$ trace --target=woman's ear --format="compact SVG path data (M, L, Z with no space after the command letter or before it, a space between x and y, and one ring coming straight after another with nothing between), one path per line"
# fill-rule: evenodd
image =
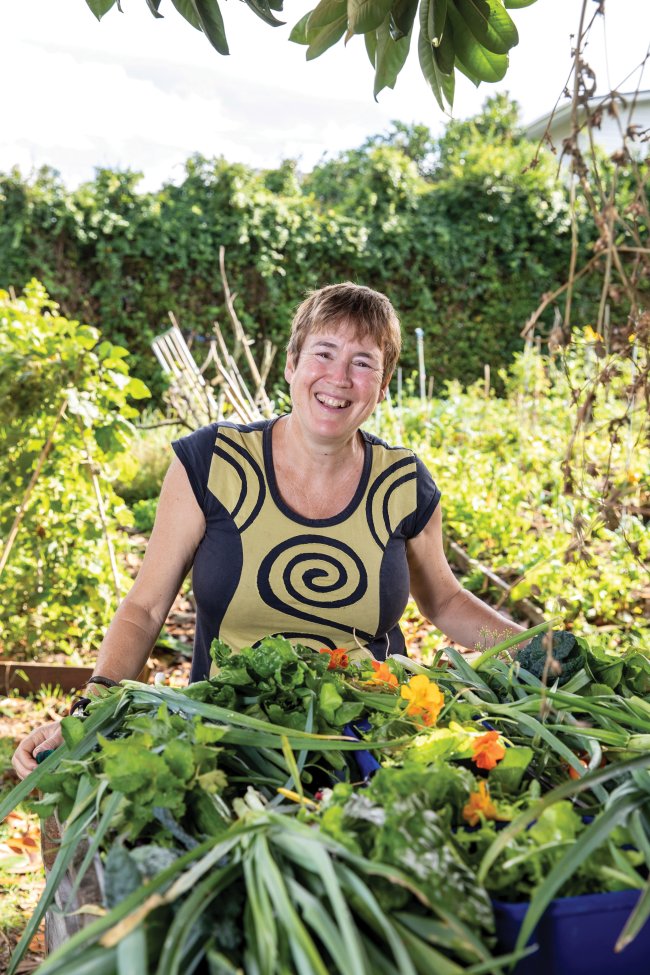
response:
M284 377L287 383L290 384L295 371L295 366L294 362L293 357L291 353L287 353L284 372Z

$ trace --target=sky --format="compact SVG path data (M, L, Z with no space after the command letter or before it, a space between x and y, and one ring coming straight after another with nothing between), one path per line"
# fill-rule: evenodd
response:
M70 188L92 178L97 166L142 171L142 189L155 189L166 181L181 181L184 161L195 152L242 162L257 168L271 168L288 158L297 159L301 170L310 170L320 159L360 145L368 136L387 131L392 120L425 124L438 135L447 121L420 73L414 39L409 60L395 87L372 99L373 76L361 36L352 38L346 49L338 45L313 62L305 62L305 49L288 41L289 29L317 0L285 0L286 27L269 28L239 0L221 0L231 54L223 58L175 10L170 0L161 0L162 19L153 19L144 0L122 0L123 14L114 7L99 24L83 0L4 0L0 8L0 30L3 40L0 61L0 91L3 95L3 122L0 132L0 172L18 166L25 176L43 164L55 167ZM504 82L476 88L462 77L458 83L453 116L463 119L477 112L490 93L507 90L519 103L524 124L550 111L564 88L571 66L571 34L577 32L582 0L538 0L531 7L510 11L521 35ZM586 54L596 73L599 91L635 89L640 74L635 69L647 54L650 37L650 2L646 0L606 0L606 18L598 17ZM650 63L640 86L650 90ZM598 5L590 0L589 17Z

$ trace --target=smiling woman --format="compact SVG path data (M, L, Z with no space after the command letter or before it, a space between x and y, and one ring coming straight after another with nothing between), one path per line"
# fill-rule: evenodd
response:
M326 648L382 661L405 648L399 622L411 591L422 613L454 640L466 646L488 646L521 629L462 589L449 568L442 547L440 492L428 470L409 448L387 444L361 428L385 394L401 347L399 323L389 299L369 288L345 282L312 292L299 308L293 322L285 373L291 392L292 410L286 415L249 424L215 423L173 443L176 456L165 479L152 534L138 578L116 613L99 650L95 680L100 683L138 677L185 576L192 566L197 615L191 681L202 680L210 674L210 645L216 637L236 650L259 645L265 636L281 634L316 650ZM19 747L13 764L23 777L36 766L35 754L60 744L58 724L34 731Z

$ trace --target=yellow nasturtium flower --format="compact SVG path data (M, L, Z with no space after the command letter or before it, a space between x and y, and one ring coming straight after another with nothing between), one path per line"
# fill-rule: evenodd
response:
M444 695L437 684L424 675L415 675L409 680L408 685L402 685L400 693L402 697L408 701L406 712L409 716L421 718L425 725L435 724L438 716L444 705Z

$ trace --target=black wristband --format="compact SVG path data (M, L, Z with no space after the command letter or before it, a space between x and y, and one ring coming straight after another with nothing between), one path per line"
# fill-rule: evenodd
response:
M75 715L77 711L81 710L85 713L86 706L91 703L91 699L88 697L79 697L73 701L69 710L68 714L71 716Z
M104 686L108 688L119 686L119 682L113 680L113 679L98 675L95 675L87 680L85 686L89 684L96 684Z

